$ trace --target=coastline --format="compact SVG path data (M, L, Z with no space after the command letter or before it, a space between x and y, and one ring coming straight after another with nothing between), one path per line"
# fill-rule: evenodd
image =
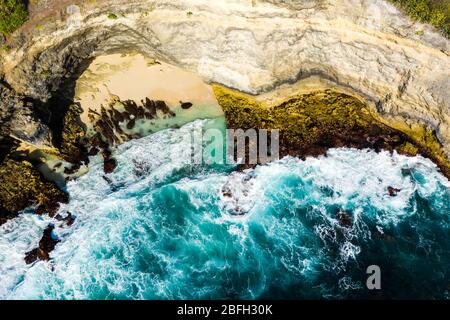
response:
M432 131L420 126L409 127L406 123L399 122L395 123L385 119L359 97L350 94L335 86L327 87L323 81L314 79L303 86L294 86L282 88L280 92L275 91L257 96L248 95L216 84L213 87L220 104L224 110L228 127L246 129L257 128L270 130L278 128L281 132L280 147L281 157L288 155L304 158L308 156L314 157L325 154L329 148L344 147L351 147L359 149L369 148L378 151L382 150L393 151L410 156L421 155L430 159L439 167L441 172L446 178L450 180L450 161L446 156L439 141ZM286 97L281 95L287 93L292 94Z
M68 41L60 43L61 36L51 34L44 41L40 32L30 31L36 37L26 58L18 48L0 53L1 69L0 95L5 98L1 103L14 112L4 117L8 123L1 133L14 139L6 146L0 167L6 181L17 180L24 183L33 175L38 187L30 188L31 195L18 194L13 186L6 185L0 192L0 200L7 204L13 197L19 206L6 208L0 204L0 224L17 216L18 212L30 206L37 206L39 214L54 214L59 208L59 202L69 201L64 189L67 181L77 179L88 171L91 157L98 155L102 161L105 178L119 165L113 155L116 147L129 140L141 138L167 128L177 128L196 119L225 116L228 128L281 129L281 157L289 155L301 158L323 156L329 148L350 147L361 149L386 150L412 156L420 154L432 160L446 178L450 178L446 127L436 126L436 119L446 116L441 103L447 92L431 84L440 81L445 85L445 73L429 72L440 76L432 81L408 70L398 71L403 62L400 58L382 62L382 66L361 74L369 64L357 55L349 64L345 55L340 57L344 63L333 66L334 56L324 57L322 52L306 51L318 61L294 62L279 56L277 62L266 47L240 48L242 40L247 41L247 21L242 35L232 32L223 39L215 18L217 14L212 7L202 13L208 26L220 36L209 39L214 44L217 38L225 50L216 57L204 57L204 38L198 39L192 34L184 46L179 46L176 35L192 32L189 26L173 34L150 29L149 16L160 19L154 11L132 12L110 19L111 10L103 11L105 2L95 14L87 17L86 25L95 21L93 29L73 34L72 23L80 29L79 21L86 12L84 7L68 6L66 19L57 29L69 26L62 38ZM405 39L362 26L355 26L356 32L350 36L346 30L352 26L343 21L327 21L324 29L318 19L309 29L312 33L333 30L337 35L328 34L338 45L336 53L349 53L347 45L354 51L353 42L366 45L367 53L377 55L380 46L388 52L399 48L405 52L407 64L426 52L431 61L446 63L448 42L429 34L422 40L414 36ZM132 35L128 42L120 34L130 35L128 30L121 30L122 22L133 30L139 25L165 43L153 44L149 56L141 54L149 49ZM248 8L240 3L235 9L245 15L251 12L256 20L267 21L266 12L259 7ZM285 8L275 6L269 8L287 20L286 26L297 23L298 17L285 17ZM177 7L175 15L189 25L197 19L197 15L188 15ZM95 33L97 23L108 26L104 35ZM20 168L19 174L13 176L7 171L10 165ZM264 39L271 28L267 28L256 29ZM116 28L112 37L119 37L109 43L109 27ZM424 98L416 99L418 91L431 93ZM422 117L423 109L434 111L427 117ZM374 84L365 77L374 72ZM63 108L59 105L58 94L63 96ZM305 49L294 47L300 57ZM434 70L434 66L424 64L422 68ZM40 186L47 186L53 192L47 193ZM286 45L269 38L283 49ZM393 44L384 48L383 40ZM373 43L366 43L368 37L374 39ZM302 21L300 29L309 25ZM238 170L253 167L243 165ZM158 49L167 45L166 52ZM73 43L75 47L67 47L67 43ZM393 186L388 193L396 193ZM174 49L175 56L167 55ZM172 23L170 17L164 23Z
M118 166L113 156L114 148L125 141L138 138L155 132L155 122L161 121L165 124L158 128L176 127L199 118L220 116L224 112L228 128L240 128L245 130L252 128L281 130L280 157L288 155L302 158L323 155L331 148L350 147L361 149L386 150L412 156L419 154L429 158L438 165L442 174L450 178L450 166L434 134L421 127L408 131L406 124L399 123L392 126L358 97L351 95L335 86L327 86L325 81L315 78L257 96L253 96L215 84L211 86L202 83L203 92L213 92L215 102L209 109L197 111L187 116L180 116L180 111L190 112L176 107L176 100L183 99L201 103L202 94L194 90L193 95L176 97L166 90L158 91L161 86L169 86L167 82L156 82L157 89L148 91L154 93L156 98L173 97L169 104L162 103L159 107L157 102L162 100L145 100L140 96L129 96L128 85L122 91L116 90L112 93L105 83L118 82L104 77L92 77L101 83L106 90L100 92L90 78L81 76L80 83L100 94L94 97L93 92L78 90L74 103L66 113L62 135L62 145L53 151L35 148L22 144L11 151L12 161L22 159L43 183L56 183L57 188L64 188L66 179L74 179L87 172L89 165L89 157L99 154L103 155L105 175L111 172ZM30 201L18 201L24 205L16 210L6 210L4 216L13 217L21 210L34 203L41 204L40 212L45 212L45 202L53 208L50 212L57 210L61 196L56 191L53 199ZM136 78L131 68L132 78L139 83L144 79ZM128 98L140 99L143 105L138 104ZM153 124L150 131L141 131L150 124ZM242 165L239 170L254 166ZM135 124L137 120L141 122L141 128ZM181 119L179 123L175 123L172 119ZM92 75L92 70L88 70L87 74ZM206 99L213 101L209 94ZM140 130L132 132L135 127ZM20 175L13 178L21 179ZM3 198L9 197L3 193ZM36 199L44 198L39 195Z

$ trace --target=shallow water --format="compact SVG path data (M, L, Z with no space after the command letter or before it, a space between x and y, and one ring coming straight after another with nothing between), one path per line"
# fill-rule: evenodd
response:
M330 149L326 157L309 158L304 161L290 157L237 174L228 166L194 166L186 161L192 150L186 147L185 136L196 127L209 126L223 128L223 120L197 120L178 129L165 130L144 138L127 142L117 150L118 169L104 180L101 159L95 159L89 173L67 185L72 200L60 210L76 215L76 223L70 228L59 226L56 221L33 215L32 210L0 227L0 298L105 299L296 298L449 298L450 270L450 182L439 173L433 163L421 157L407 157L385 152L377 153L368 150ZM25 252L37 246L43 230L50 221L58 225L54 233L62 240L51 254L52 262L38 262L28 267L23 260ZM380 265L382 291L369 291L366 287L366 267L373 264ZM340 226L338 215L344 212L351 216L352 226ZM386 189L391 186L401 189L396 197L390 197ZM230 189L232 197L223 196L222 189L225 185ZM238 217L235 212L246 212Z

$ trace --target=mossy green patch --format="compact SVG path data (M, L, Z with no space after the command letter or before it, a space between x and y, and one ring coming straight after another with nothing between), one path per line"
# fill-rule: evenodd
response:
M413 156L415 156L418 154L419 150L417 147L412 144L408 142L406 142L400 146L399 149L399 150L401 153Z
M108 18L114 20L118 19L118 16L114 13L109 13L107 16Z
M48 79L50 77L51 73L51 71L49 70L44 70L41 72L41 76L45 79Z
M17 212L22 210L32 205L39 205L39 211L44 212L54 213L57 208L57 202L65 202L68 200L66 194L62 191L52 182L45 180L38 170L34 168L32 164L26 161L16 161L8 159L0 165L0 211Z
M20 0L0 0L0 33L6 36L10 34L23 24L28 18L28 13L25 6L24 1Z

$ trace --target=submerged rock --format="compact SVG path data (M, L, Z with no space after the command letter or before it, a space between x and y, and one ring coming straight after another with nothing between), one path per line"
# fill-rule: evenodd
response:
M347 212L343 211L342 211L338 213L338 216L339 224L344 227L351 227L353 223L353 220L351 214Z
M395 188L391 186L388 186L388 189L387 189L390 196L392 197L397 196L398 192L402 191L400 190L402 189Z

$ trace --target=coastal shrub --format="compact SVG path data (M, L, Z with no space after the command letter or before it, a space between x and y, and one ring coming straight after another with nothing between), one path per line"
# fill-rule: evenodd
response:
M25 5L22 0L0 0L0 33L6 36L10 34L23 24L28 18L28 13Z
M441 30L446 37L450 38L450 0L390 0L395 4L400 7L411 17L415 20L425 23L428 23Z

